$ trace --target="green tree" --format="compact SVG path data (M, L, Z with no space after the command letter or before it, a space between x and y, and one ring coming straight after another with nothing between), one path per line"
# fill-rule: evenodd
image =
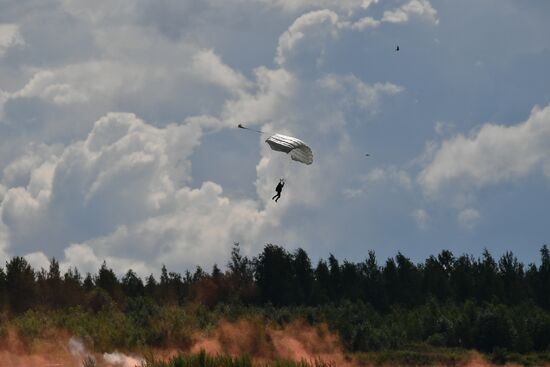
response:
M33 307L36 303L37 291L35 281L35 275L33 269L23 257L13 257L10 261L6 263L6 289L8 293L11 310L16 313L23 312Z
M481 301L487 301L492 300L494 296L498 299L502 299L502 289L498 273L497 263L487 249L484 249L481 259L476 262L476 298Z
M256 261L255 272L255 278L260 292L261 298L263 302L270 302L276 306L288 305L294 302L293 297L292 257L285 249L279 246L269 244L264 247L263 251L258 257Z
M373 305L377 310L386 309L388 302L388 300L383 281L382 272L377 262L376 256L374 251L370 250L368 253L368 257L365 262L361 265L364 280L363 287L363 291L366 301Z
M541 257L541 263L538 269L538 273L537 277L536 288L537 298L540 305L547 310L550 310L550 251L546 244L540 249Z
M382 270L383 285L388 299L388 304L396 304L399 302L400 290L399 278L398 275L396 261L392 258L388 258L385 265Z
M82 283L82 279L81 275L76 267L69 267L67 271L64 275L63 287L63 291L61 297L62 301L61 302L62 307L68 307L73 306L80 305L84 303L84 298L85 290Z
M347 300L354 302L361 300L362 296L362 290L360 286L362 282L361 273L359 267L355 264L348 261L344 260L343 264L341 267L341 295L342 299Z
M240 243L234 243L231 253L230 260L227 265L229 270L227 275L228 281L227 289L233 302L240 302L249 303L254 301L256 297L256 285L254 281L254 275L255 271L253 262L248 257L241 254Z
M312 296L312 303L318 305L327 303L331 300L329 296L330 273L327 265L325 261L319 260L314 272L315 281L314 282Z
M333 301L337 302L341 300L341 271L340 266L338 261L333 254L330 254L329 259L328 257L329 275L328 292L329 296Z
M422 286L422 274L416 266L409 259L399 252L398 253L395 258L397 263L398 285L398 296L397 300L399 304L409 306L409 307L420 304L423 300L421 290Z
M101 288L110 294L112 298L119 286L119 282L114 272L111 268L108 268L106 262L104 261L101 266L98 273L97 277L95 279L95 286Z
M3 269L4 268L0 267L0 312L7 308L8 306L8 298L7 283L6 274Z
M451 294L450 279L450 272L442 262L440 262L441 255L437 258L432 255L425 262L423 270L423 287L426 294L436 297L439 301L444 301L449 299Z
M499 268L500 282L503 288L502 300L508 304L516 304L525 301L527 295L526 290L526 285L524 279L524 275L523 264L519 263L518 259L511 252L507 252L500 258L498 268Z
M121 285L123 291L127 297L134 298L139 296L143 296L145 292L145 288L142 281L136 274L132 269L129 269L122 279Z
M458 302L463 302L474 297L475 278L476 276L473 265L474 261L472 257L464 254L457 258L454 263L450 278L451 287L455 298Z
M294 277L294 302L297 304L310 304L311 302L314 283L314 275L310 259L306 252L299 247L292 256L292 269Z

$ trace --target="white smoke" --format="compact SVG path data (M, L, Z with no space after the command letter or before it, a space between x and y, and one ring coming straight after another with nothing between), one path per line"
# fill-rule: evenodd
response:
M71 354L75 356L82 356L86 354L86 349L81 339L75 336L71 337L68 343L68 347Z
M142 358L138 357L129 356L116 351L112 353L103 353L103 360L108 366L125 367L132 367L141 366L144 361ZM83 361L87 359L91 359L95 362L95 357L89 352L87 350L82 339L74 336L69 339L68 346L70 353L74 356L79 358Z
M128 356L122 353L118 352L111 353L103 353L103 359L107 364L116 366L121 367L134 367L143 365L144 360L141 358Z

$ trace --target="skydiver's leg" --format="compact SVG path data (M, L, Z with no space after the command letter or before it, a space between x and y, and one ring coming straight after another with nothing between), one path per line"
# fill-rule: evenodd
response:
M282 194L278 193L276 198L275 201L276 203L278 200L281 196L281 195Z

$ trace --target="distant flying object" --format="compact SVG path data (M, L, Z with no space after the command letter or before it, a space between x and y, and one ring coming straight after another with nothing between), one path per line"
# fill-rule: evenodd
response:
M365 156L369 157L371 155L369 154L365 154Z
M400 50L399 45L397 45L395 51L399 51Z

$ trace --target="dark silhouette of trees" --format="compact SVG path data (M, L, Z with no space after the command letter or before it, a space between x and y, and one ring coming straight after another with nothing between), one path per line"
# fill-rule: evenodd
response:
M7 284L7 278L3 268L0 268L0 311L6 311L7 306L9 301L8 295Z
M37 292L35 280L35 274L33 270L26 260L22 257L13 257L6 265L6 290L8 295L9 305L11 310L16 313L25 311L31 308L36 304L37 296Z
M114 295L117 290L119 286L119 282L113 270L107 267L105 260L101 266L98 273L97 277L95 279L95 286L101 288L112 296Z
M432 255L424 262L423 277L423 289L427 296L432 296L441 301L448 299L451 295L450 277L451 271L450 267L452 263L452 255L450 252L446 252L439 255L437 258ZM446 261L450 255L451 261Z
M121 283L122 289L124 293L127 297L134 298L141 296L143 296L145 292L145 288L142 281L136 274L132 269L129 269L122 279Z
M54 309L84 304L92 298L101 290L115 303L126 304L126 298L148 297L161 304L176 305L196 301L212 307L220 303L264 304L269 303L275 306L338 304L345 301L369 303L378 311L386 312L396 305L410 309L426 303L432 298L441 303L463 303L470 300L477 304L488 302L511 306L529 302L550 311L550 252L545 244L540 251L540 265L530 264L526 267L510 252L506 252L497 261L486 249L478 259L466 254L456 257L449 251L443 251L436 256L429 256L423 263L416 265L401 252L379 265L374 252L370 251L365 262L355 263L345 260L341 262L331 253L327 260L320 259L314 269L307 252L301 248L289 253L284 247L268 244L254 260L242 255L239 244L234 244L225 272L215 265L209 275L198 265L193 273L187 272L182 275L162 267L158 282L152 274L143 281L131 268L120 279L104 261L96 275L88 274L83 278L76 268L70 268L62 275L58 260L52 259L48 270L34 271L23 257L13 257L0 272L0 306L3 310L19 313L36 306Z
M313 284L312 303L316 305L328 303L330 300L328 289L329 289L330 279L330 274L329 269L325 261L319 260L318 264L314 271L314 276L315 280Z
M292 258L285 249L279 246L269 244L264 247L263 252L259 255L255 264L255 278L260 294L262 302L270 302L276 306L288 305L292 303L294 294L295 286L292 269Z
M463 254L454 262L453 269L450 275L450 279L451 287L455 300L459 302L463 302L474 297L475 278L474 267L475 261L471 256Z
M296 304L312 304L313 291L315 278L310 259L306 252L300 248L295 251L292 257L292 267L294 278L294 296Z
M374 252L370 250L364 262L339 261L332 253L327 259L318 259L314 268L306 250L298 249L291 252L280 246L268 244L256 258L250 258L242 254L240 244L234 244L227 266L222 270L215 264L210 273L197 266L193 272L177 273L162 267L157 281L152 274L143 279L130 268L120 277L104 261L96 274L87 273L84 278L75 267L62 273L58 260L52 258L48 269L34 270L23 257L11 258L0 271L0 312L4 315L20 315L29 310L64 310L76 306L89 312L118 311L128 315L136 325L148 329L164 308L176 309L183 304L201 304L197 309L218 311L226 307L265 308L267 315L282 320L295 313L309 320L323 320L340 333L349 350L366 350L397 347L419 342L440 346L475 348L488 352L507 350L521 352L545 350L550 347L550 251L546 245L540 249L540 263L525 266L510 252L506 252L497 260L485 249L479 258L464 254L457 256L446 250L416 265L401 252L379 264ZM167 336L155 335L142 338L157 343Z
M533 287L535 291L536 297L539 304L546 309L550 309L550 251L545 244L540 250L541 256L541 263L536 274L532 274L533 282Z
M235 243L232 248L230 261L228 264L228 271L226 275L227 279L227 286L226 290L230 293L223 299L228 299L237 302L251 302L255 300L257 294L256 285L254 279L255 268L252 260L241 254L239 243Z
M375 253L372 250L368 252L368 257L365 262L361 265L362 269L362 281L364 300L371 304L379 310L385 309L388 304L388 300L383 281L382 272L377 262Z
M510 252L506 252L500 259L498 265L498 272L499 282L502 287L501 301L509 305L517 303L517 299L526 299L528 295L527 289L527 285L525 281L525 274L523 268L523 264L519 263L518 259Z

